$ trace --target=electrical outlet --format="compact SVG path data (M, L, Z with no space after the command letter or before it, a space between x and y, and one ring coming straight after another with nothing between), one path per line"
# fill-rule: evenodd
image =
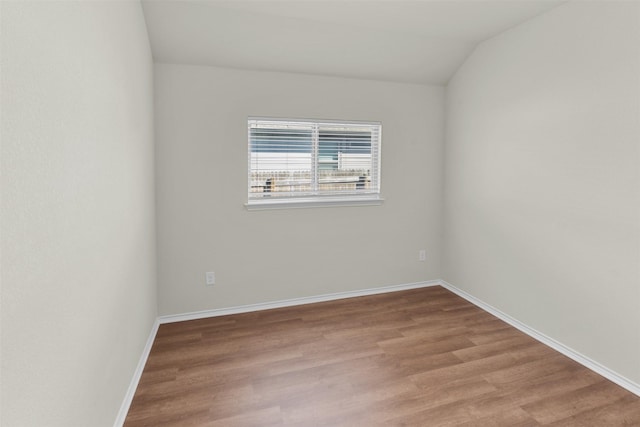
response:
M206 272L206 284L209 285L214 285L215 283L215 276L214 272Z
M420 249L419 252L418 258L420 262L422 262L426 261L426 250L424 249Z

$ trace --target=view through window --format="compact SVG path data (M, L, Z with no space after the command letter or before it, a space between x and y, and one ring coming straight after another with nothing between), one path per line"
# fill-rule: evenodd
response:
M353 200L379 197L380 191L380 149L381 127L379 123L269 119L250 118L248 122L249 144L249 204L278 200L317 200L331 199Z

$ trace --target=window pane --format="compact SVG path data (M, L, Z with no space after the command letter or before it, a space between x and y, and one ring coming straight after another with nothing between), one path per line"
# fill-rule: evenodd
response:
M319 131L319 153L318 157L319 179L319 191L323 191L335 193L346 192L363 192L370 189L372 160L371 150L372 144L371 130L342 126L320 126Z
M249 119L249 200L276 198L340 196L345 198L372 195L379 195L379 171L380 125L371 123L320 122L270 119Z
M293 193L309 193L312 189L312 175L313 127L293 124L263 123L250 123L250 143L251 195L255 197L272 197L287 196Z

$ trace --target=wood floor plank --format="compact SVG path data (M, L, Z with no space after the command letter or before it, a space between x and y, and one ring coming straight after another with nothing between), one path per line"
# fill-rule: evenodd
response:
M506 412L498 412L485 417L475 418L472 420L459 424L458 427L476 427L480 426L485 427L535 427L540 425L525 411L521 409L513 409Z
M638 426L640 417L640 406L632 396L626 395L625 396L609 405L600 406L595 408L583 411L581 413L559 420L547 425L554 426L578 427L593 426Z
M564 394L560 396L545 397L537 401L523 406L523 409L529 413L536 420L543 425L570 417L575 417L586 411L600 408L609 405L625 396L628 392L619 387L614 385L603 379L603 380L579 389Z
M125 422L125 426L256 426L515 426L640 426L640 398L540 343L440 286L406 291L161 325Z
M505 349L513 350L525 348L538 345L538 342L527 336L515 336L517 337L507 338L506 339L479 345L472 344L474 345L464 348L455 350L452 352L459 358L465 362L484 358L504 353ZM474 342L469 338L465 338L472 342Z

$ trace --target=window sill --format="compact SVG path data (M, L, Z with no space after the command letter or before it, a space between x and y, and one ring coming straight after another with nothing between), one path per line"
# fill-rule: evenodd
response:
M245 204L245 208L249 211L262 210L285 209L306 208L335 207L373 206L382 205L385 200L379 196L372 197L350 198L302 198L292 199L258 200L251 201Z

